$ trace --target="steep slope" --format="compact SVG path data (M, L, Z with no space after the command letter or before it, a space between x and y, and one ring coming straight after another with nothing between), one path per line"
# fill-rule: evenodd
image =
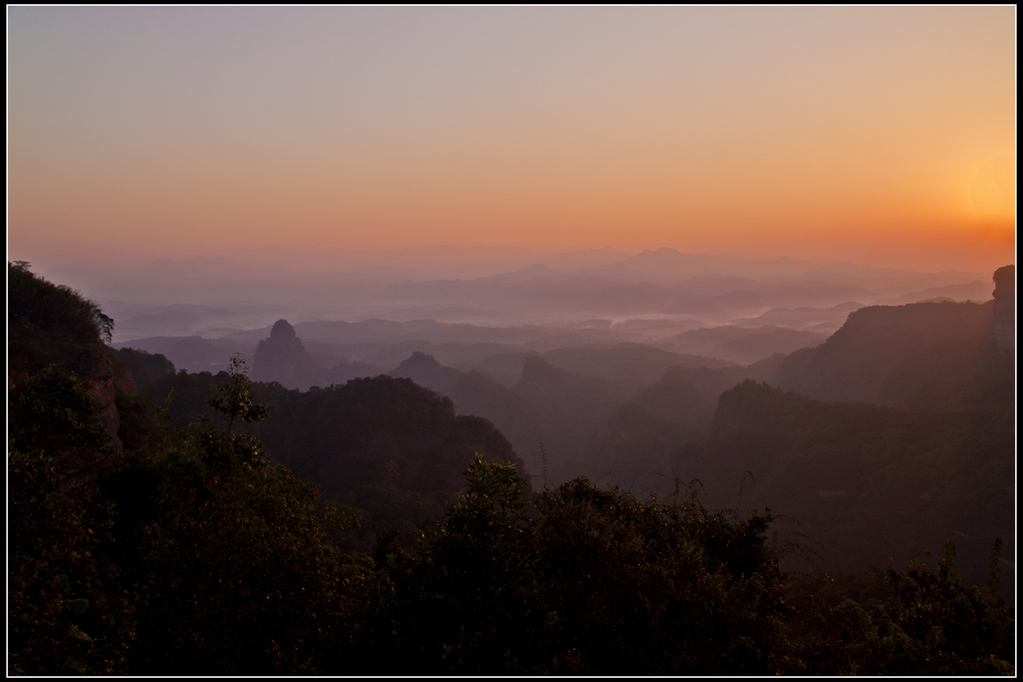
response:
M535 479L542 475L544 466L538 444L558 437L550 421L544 418L533 404L510 388L500 384L477 370L466 372L442 365L431 355L416 351L389 374L395 377L406 377L452 400L459 413L479 415L491 421L508 439L525 464L524 475Z
M363 516L362 526L345 540L350 546L370 549L378 536L396 528L412 534L417 524L442 517L446 502L464 487L463 473L478 452L490 461L511 462L521 471L525 467L505 437L486 418L456 414L452 401L408 380L381 375L305 392L289 391L274 385L256 384L253 391L259 399L276 405L271 418L259 424L258 433L268 453L300 477L322 486L324 498L349 505Z
M789 538L817 555L830 570L861 570L872 564L883 568L890 558L901 564L922 548L936 552L947 539L959 544L961 565L971 580L980 580L987 568L986 558L997 536L1007 542L1007 555L1012 557L1015 521L1014 502L1014 409L1011 405L964 408L942 411L919 411L862 404L827 403L753 382L746 382L722 394L709 438L688 444L674 453L674 474L684 481L699 479L706 492L705 500L712 506L766 505L786 522L778 526L795 534Z
M89 394L100 404L98 416L118 444L117 433L120 426L120 417L115 402L114 369L110 353L104 342L110 340L114 322L97 305L66 286L53 284L31 272L27 262L8 263L8 297L7 301L8 329L8 378L16 382L23 382L50 365L56 365L66 373L76 376L88 385Z
M997 349L994 332L994 301L982 304L945 302L921 303L895 307L873 306L853 312L843 326L821 346L792 354L779 370L778 383L781 387L826 401L857 401L883 405L938 409L984 401L1004 400L1006 391L1010 391L1013 367L1011 356Z
M457 414L453 401L407 379L382 375L300 392L277 383L253 383L251 389L255 403L273 405L269 418L256 424L237 425L239 429L256 434L275 463L283 464L297 476L322 487L324 500L349 506L362 516L361 528L348 530L339 540L350 549L371 550L378 538L397 528L406 539L413 537L418 524L443 517L445 505L465 484L463 473L477 453L492 461L511 462L522 472L525 466L505 437L484 417ZM215 375L181 373L164 377L147 387L146 394L159 401L174 393L169 415L180 425L191 423L209 414L208 399L211 389L230 381L226 372Z

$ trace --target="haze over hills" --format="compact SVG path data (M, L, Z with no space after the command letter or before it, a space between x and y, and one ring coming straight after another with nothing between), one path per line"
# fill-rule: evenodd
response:
M504 343L522 350L549 350L561 345L609 346L625 342L653 343L669 349L746 363L820 341L841 326L849 312L867 305L917 302L930 299L985 300L991 295L989 273L950 272L932 273L786 258L755 259L716 253L693 255L666 248L629 255L610 249L548 253L519 248L428 247L383 253L280 251L280 260L273 262L268 251L240 252L231 258L165 259L138 267L91 272L84 269L47 273L91 294L117 321L114 342L167 351L169 342L158 337L198 337L249 356L276 319L288 319L307 343L344 344L333 352L337 359L372 362L370 344L395 343L413 338L430 343ZM347 321L349 334L302 326L316 321L341 325ZM371 320L422 325L422 319L460 327L436 325L430 332ZM723 327L751 329L749 341L734 333L696 331ZM171 359L183 367L202 366L185 354Z
M1012 599L1014 583L997 583L997 569L1015 569L1015 351L1014 265L996 271L993 298L982 303L942 301L859 308L821 344L743 364L634 342L608 342L615 325L489 327L421 320L310 321L293 325L281 318L267 330L243 330L212 341L197 337L163 338L168 349L227 353L229 343L255 343L251 384L232 360L232 373L181 371L163 356L99 343L114 323L93 304L31 275L23 264L11 264L8 276L18 285L10 316L15 422L22 425L19 443L48 438L54 418L34 417L33 409L64 409L57 396L30 393L83 386L50 361L84 358L70 369L110 395L90 430L118 436L79 468L74 447L59 458L77 488L111 495L126 519L147 518L149 501L163 489L155 469L190 446L157 454L177 428L212 447L181 472L204 487L222 478L229 462L215 444L236 443L241 460L316 483L325 498L361 521L330 540L378 566L394 562L444 516L445 502L461 489L460 472L479 455L512 464L529 499L582 486L603 498L684 500L690 487L692 504L738 518L766 507L779 568L792 576L825 570L824 585L850 571L866 576L954 540L962 579ZM813 332L728 325L681 333L672 343L736 349L728 344ZM120 450L138 470L127 480L105 475ZM227 430L219 437L207 429L210 406L224 412ZM87 321L81 340L67 333L71 312ZM230 406L244 404L272 417L259 423ZM76 410L94 414L99 407L80 389ZM386 372L354 355L390 362L408 352ZM289 502L279 491L254 505L261 515L270 501ZM433 348L460 362L452 366L417 348ZM127 534L116 545L132 547L145 533ZM207 524L234 537L230 521ZM234 395L246 402L228 404L210 395ZM310 505L316 494L294 481ZM448 512L475 503L463 496ZM587 519L580 527L588 539L594 527ZM470 497L486 501L493 491ZM321 340L304 342L305 331Z
M1012 327L1005 304L996 316L992 279L962 282L963 275L877 271L838 264L832 273L819 264L791 263L788 280L779 276L777 262L762 266L774 273L761 281L748 274L660 277L660 284L608 277L609 264L572 273L541 263L483 278L382 283L372 304L380 305L399 297L447 309L460 301L477 310L537 302L537 321L524 312L472 323L429 319L285 320L211 337L152 337L123 344L167 355L179 369L214 371L236 351L255 358L253 377L303 390L381 374L409 379L451 400L456 413L484 417L507 438L535 488L585 475L602 484L618 485L638 495L670 495L678 481L697 479L715 491L707 497L717 505L731 505L747 470L759 484L750 500L814 524L813 538L827 538L826 561L863 567L920 547L937 547L945 533L960 532L967 571L979 576L989 543L1009 529L1003 516L1008 412L1013 403L1011 359L994 330ZM984 470L969 474L972 487L988 489L994 507L974 509L966 521L955 516L953 501L965 494L940 477L908 485L932 502L908 502L877 479L851 475L859 465L885 469L893 479L912 478L921 461L908 461L907 450L925 459L945 457L944 469L963 471L972 456ZM888 524L898 530L871 552L864 523ZM686 314L654 313L618 318L621 308L654 310L665 305L690 305ZM665 251L644 256L650 263L699 261ZM936 423L948 439L974 442L968 451L945 451ZM751 314L719 305L728 299L763 304ZM557 317L556 311L576 309L589 300L593 306L585 315ZM823 465L811 456L824 448L843 452ZM918 521L930 508L941 517L938 526ZM624 298L600 309L601 296L613 291ZM865 450L887 450L890 461L866 458ZM800 467L809 467L805 482L788 481ZM985 295L958 302L934 294ZM745 381L766 382L763 389L735 389ZM862 301L919 300L891 307ZM841 407L854 400L874 407Z
M1013 401L1005 357L992 353L992 329L1014 326L995 319L991 273L928 273L783 258L759 260L721 254L692 255L665 248L632 256L609 250L542 255L524 249L433 249L429 267L411 250L361 260L354 253L321 259L316 267L297 273L297 253L288 254L276 268L257 260L195 259L110 275L107 284L138 297L107 304L131 313L117 320L117 345L165 355L178 370L218 372L236 352L250 359L254 377L304 391L383 374L407 378L450 399L457 413L487 418L509 441L535 488L585 474L595 481L618 484L638 495L672 493L671 475L713 486L715 504L727 504L740 485L740 469L754 472L775 508L814 518L820 510L799 496L817 491L780 484L772 475L802 460L784 453L807 442L831 443L828 429L879 429L907 446L933 450L937 441L913 445L935 418L917 413L949 412L950 438L970 438L980 443L977 458L994 458L974 485L994 489L993 472L1003 471L1004 427L999 409ZM745 380L758 381L820 401L860 401L902 413L819 409L775 394L747 390L739 402L755 417L763 411L803 410L810 420L793 434L772 430L750 437L746 416L737 420L719 411L719 397ZM939 505L945 525L979 539L969 546L970 569L976 576L994 512L977 511L972 522L953 524L949 505ZM861 545L840 543L840 524L826 522L815 531L837 548L829 557L840 562L852 554L874 557ZM937 542L943 531L917 533L907 526L883 551ZM970 431L960 413L984 406L988 432ZM828 503L859 520L869 513L860 498ZM917 494L934 496L944 483L934 482ZM145 305L145 296L158 289L161 305ZM901 461L897 477L916 467ZM851 490L823 482L819 490ZM947 467L967 466L960 458Z
M923 675L1015 675L1016 441L1015 284L1017 131L1016 8L1008 6L245 7L8 7L8 665L9 675Z

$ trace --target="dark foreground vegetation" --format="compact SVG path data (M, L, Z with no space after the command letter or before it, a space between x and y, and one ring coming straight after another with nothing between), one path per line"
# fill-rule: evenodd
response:
M8 673L13 674L876 674L1013 674L1015 616L999 593L999 543L992 550L987 582L965 586L955 572L955 546L949 545L942 557L837 578L820 573L783 574L769 512L712 511L684 484L663 501L646 501L578 479L534 493L517 469L514 452L486 420L456 417L448 403L409 381L382 377L292 396L279 386L252 386L241 363L194 389L209 410L182 430L165 409L123 389L166 361L115 353L101 343L110 321L75 293L43 282L20 264L8 267L9 289L45 293L29 305L9 301L8 484ZM346 482L328 478L336 503L321 503L319 489L268 458L264 437L278 446L336 453ZM63 335L61 317L34 313L55 306L77 311L73 328L85 344L73 354L29 342ZM274 399L309 418L302 431L284 435L265 428L274 416L259 395ZM117 433L105 419L103 382L116 384ZM442 520L402 526L396 519L431 518L436 504L444 508ZM406 427L383 429L398 414ZM14 348L38 348L23 361ZM339 409L361 426L338 422ZM370 519L372 534L358 527Z

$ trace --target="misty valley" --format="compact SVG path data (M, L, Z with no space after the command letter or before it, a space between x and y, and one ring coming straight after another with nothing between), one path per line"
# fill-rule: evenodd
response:
M8 675L261 676L1015 675L1017 18L1015 5L757 5L237 6L212 3L183 6L8 5Z
M610 249L543 254L521 249L436 248L388 255L245 252L236 259L163 260L135 270L65 270L39 275L25 262L8 263L9 672L24 674L1015 674L1015 270L1011 264L992 273L922 272L832 262L685 254L666 248L630 256Z

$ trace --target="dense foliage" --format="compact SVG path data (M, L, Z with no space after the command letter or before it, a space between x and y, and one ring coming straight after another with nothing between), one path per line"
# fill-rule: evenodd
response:
M287 389L276 383L254 383L245 387L259 403L274 404L273 418L248 427L239 418L233 428L258 436L270 457L304 479L314 481L322 488L324 498L355 509L362 519L360 525L336 536L345 548L370 551L379 535L398 529L403 538L416 538L418 524L442 518L447 502L465 487L462 474L477 452L492 460L522 464L503 435L484 418L456 414L452 402L408 380L383 375L303 392ZM147 388L148 394L159 401L172 394L170 409L177 421L185 423L202 417L213 389L219 395L238 391L237 379L225 371L217 375L179 373L164 376Z
M993 405L928 412L855 403L826 403L749 380L722 394L712 431L707 438L689 443L674 453L674 474L686 479L699 478L707 488L707 504L732 505L744 472L751 472L756 485L747 486L749 504L769 504L778 514L801 521L784 526L808 535L824 545L818 550L828 566L862 571L872 564L884 566L887 556L905 563L919 550L938 552L951 535L959 544L962 569L972 582L981 582L988 569L987 555L995 538L1014 536L1015 412L1013 405Z
M351 522L342 511L316 506L316 489L267 461L254 437L200 425L161 453L125 454L116 460L92 495L67 495L47 451L31 435L54 414L20 412L12 425L10 522L11 670L17 673L396 673L714 674L818 671L859 672L1006 672L1013 652L1009 611L993 589L968 588L955 578L950 555L933 571L915 566L888 573L896 595L882 605L850 601L806 614L823 622L818 631L791 644L786 633L785 583L769 535L770 515L709 512L695 497L670 503L643 502L615 489L601 490L580 479L532 496L512 465L476 460L466 472L469 486L451 505L443 523L426 527L415 547L403 548L382 540L372 557L344 556L329 539L329 525ZM73 380L60 388L79 395L59 410L73 413L85 433L97 433L82 386Z
M807 674L978 675L1010 675L1014 673L1015 631L1013 613L998 593L1000 542L996 542L990 554L991 570L983 586L965 585L955 571L956 546L948 542L940 559L932 567L915 558L900 571L891 566L883 574L875 569L839 581L823 575L809 576L789 591L799 606L790 620L793 671Z
M695 499L681 504L643 503L618 490L600 490L581 478L527 501L514 468L478 461L466 472L471 488L452 504L445 523L428 531L414 551L385 557L385 574L395 584L394 601L383 615L394 636L390 646L398 671L412 673L427 663L430 672L454 674L604 674L777 673L784 641L781 631L781 576L765 535L771 517L755 515L740 519L706 511Z
M918 562L837 582L825 575L785 576L771 513L710 510L680 483L668 502L648 501L580 479L534 494L516 467L514 453L488 421L454 415L452 404L406 380L381 377L305 393L250 382L240 359L220 377L169 373L159 357L121 358L153 368L152 385L171 378L187 403L213 409L182 431L163 409L137 396L121 396L132 416L121 421L121 449L97 416L97 404L73 367L55 365L8 377L8 673L35 675L102 674L168 675L254 674L1013 674L1014 616L998 591L999 546L991 553L988 580L982 587L963 584L956 573L952 546L933 568ZM302 449L334 456L317 464L340 479L366 476L361 501L448 497L447 509L404 541L385 528L373 529L371 551L343 551L337 541L364 510L320 501L318 488L271 460L264 439L282 452ZM819 407L749 384L724 401L725 412L750 412L747 425L812 416ZM289 422L305 418L300 430L274 431L271 401ZM102 326L94 326L89 343L101 345ZM455 470L464 474L459 492L452 482ZM719 424L719 436L736 432Z
M12 642L12 668L18 672L45 674L72 672L229 673L284 672L311 669L312 650L323 650L322 638L340 634L344 603L337 594L346 577L345 560L326 537L330 526L343 520L334 508L318 508L316 487L298 481L283 467L269 465L259 443L250 437L199 425L186 437L176 438L164 452L110 454L97 489L70 497L60 489L70 474L59 472L51 452L69 442L94 446L108 436L95 419L93 403L79 382L52 369L12 391L14 407L28 403L37 409L13 409L8 467L11 486L9 509ZM66 424L59 441L37 436L53 423ZM39 401L40 383L53 386L55 400Z
M78 380L51 369L23 385L9 387L8 496L8 632L9 672L35 674L107 673L123 671L124 658L134 637L133 599L122 588L118 568L100 548L103 525L94 514L92 501L83 497L82 486L69 487L78 477L76 472L61 471L62 452L80 449L93 452L108 450L110 438L97 418L93 402Z
M83 298L67 286L53 284L31 273L28 262L8 262L7 282L8 356L8 375L26 375L40 371L52 362L59 362L71 372L81 376L88 374L104 355L102 341L110 341L114 323L96 304Z

